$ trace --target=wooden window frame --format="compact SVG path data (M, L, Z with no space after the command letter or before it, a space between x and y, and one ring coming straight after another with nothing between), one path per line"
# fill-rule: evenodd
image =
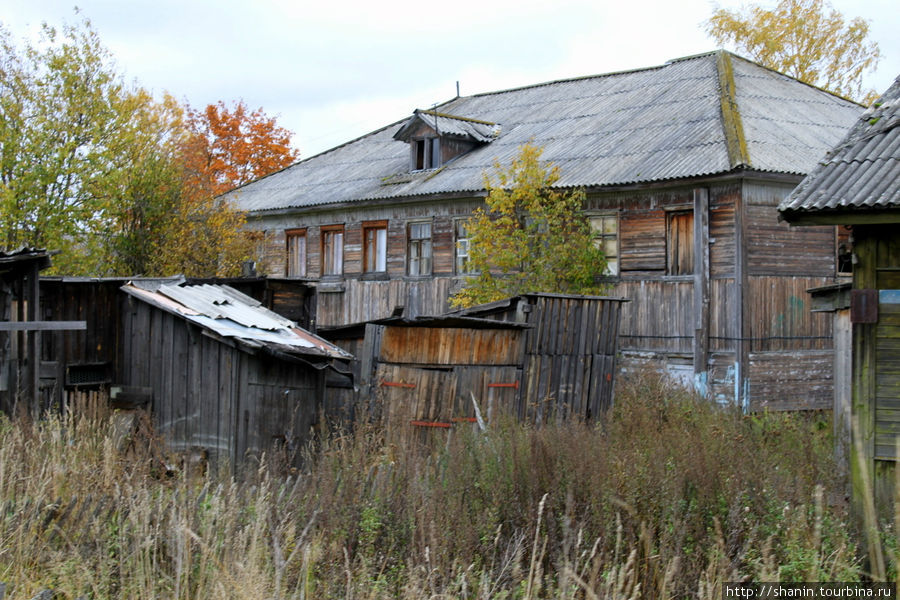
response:
M433 262L434 258L433 251L433 223L431 220L407 221L407 275L411 277L427 277L432 275L433 271ZM423 237L413 238L412 234L413 228L419 225L428 225L429 231L428 237ZM418 256L414 258L414 253Z
M835 228L835 268L836 276L841 277L850 277L853 273L853 234L851 225L837 225Z
M320 228L321 245L321 272L323 277L339 277L343 276L344 256L344 224L334 225L324 226Z
M363 270L364 273L375 273L386 272L387 268L387 242L388 220L378 221L365 222L362 224ZM369 233L374 233L373 243L374 247L370 247ZM379 251L379 240L382 246L380 253ZM377 235L380 231L382 235Z
M604 255L607 259L607 265L602 275L612 277L620 276L620 252L619 233L620 227L619 211L607 211L603 212L591 213L587 215L591 229L591 233L593 241L596 247L603 251ZM600 230L595 229L593 223L595 219L600 219L605 224L606 220L611 219L615 221L615 231L609 234L603 226ZM610 256L607 251L609 240L613 240L615 249L612 262L609 261Z
M285 229L285 248L286 252L285 273L286 277L306 277L308 266L308 241L306 228ZM303 248L302 257L295 256L296 249L292 247L292 240L296 241L303 239L302 250Z
M437 137L424 137L415 139L411 141L411 171L433 170L441 166L441 138Z
M694 274L694 214L693 209L666 210L666 275L671 276L689 276ZM682 221L686 219L690 221L686 224Z

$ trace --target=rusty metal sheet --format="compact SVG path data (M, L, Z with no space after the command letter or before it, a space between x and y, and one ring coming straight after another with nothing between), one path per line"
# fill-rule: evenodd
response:
M853 289L850 293L850 305L851 323L858 324L870 324L878 322L878 290L874 289Z

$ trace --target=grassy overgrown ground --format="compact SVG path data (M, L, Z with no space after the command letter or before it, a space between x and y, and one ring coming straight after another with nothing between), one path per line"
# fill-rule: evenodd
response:
M565 424L535 428L508 422L493 422L484 434L467 427L454 430L428 450L391 445L374 426L324 440L301 472L289 475L263 462L239 481L205 476L159 477L150 437L137 439L128 452L118 451L107 411L83 405L65 415L30 424L3 420L0 426L0 581L9 583L8 598L27 598L48 587L67 598L476 598L690 598L721 599L720 583L745 579L764 581L853 581L866 577L832 456L830 425L822 418L785 414L745 416L690 397L650 375L620 385L616 406L600 425Z

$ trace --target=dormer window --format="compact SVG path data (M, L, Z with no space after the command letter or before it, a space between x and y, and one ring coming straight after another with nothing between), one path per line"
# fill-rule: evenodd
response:
M410 171L419 171L436 169L479 146L489 143L500 135L500 125L491 122L432 111L416 110L411 118L394 134L394 139L410 144Z
M434 169L441 166L440 140L439 136L421 139L413 140L412 147L413 157L412 170L417 170Z

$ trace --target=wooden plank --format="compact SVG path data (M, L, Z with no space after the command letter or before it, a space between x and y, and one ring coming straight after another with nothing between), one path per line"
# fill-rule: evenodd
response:
M170 376L173 365L173 358L171 352L171 340L172 322L176 317L148 305L151 315L150 358L153 364L149 365L150 375L150 387L154 388L154 410L158 411L160 419L168 423L172 423L172 402L170 384Z
M641 270L656 270L661 271L665 270L666 253L666 219L665 212L659 209L649 210L624 210L620 217L620 268L622 272Z
M710 261L710 277L733 277L734 273L735 245L735 237L734 233L735 223L734 200L732 194L727 191L725 193L719 192L719 196L711 198L711 204L709 214L709 237L716 242L710 245L709 255Z
M694 216L693 223L694 259L693 320L694 324L693 347L693 362L695 374L705 373L707 369L709 346L710 295L709 286L709 207L708 190L704 188L696 188L694 192Z
M771 205L752 204L749 197L744 209L747 267L749 275L775 275L790 276L795 275L834 277L836 256L834 226L792 227L786 222L779 222L777 210ZM768 186L764 189L754 188L753 184L745 184L744 193L748 195L759 193L764 193L783 198L790 190Z
M87 330L87 321L32 321L16 322L4 321L0 323L0 331L14 332L21 331L66 331Z

